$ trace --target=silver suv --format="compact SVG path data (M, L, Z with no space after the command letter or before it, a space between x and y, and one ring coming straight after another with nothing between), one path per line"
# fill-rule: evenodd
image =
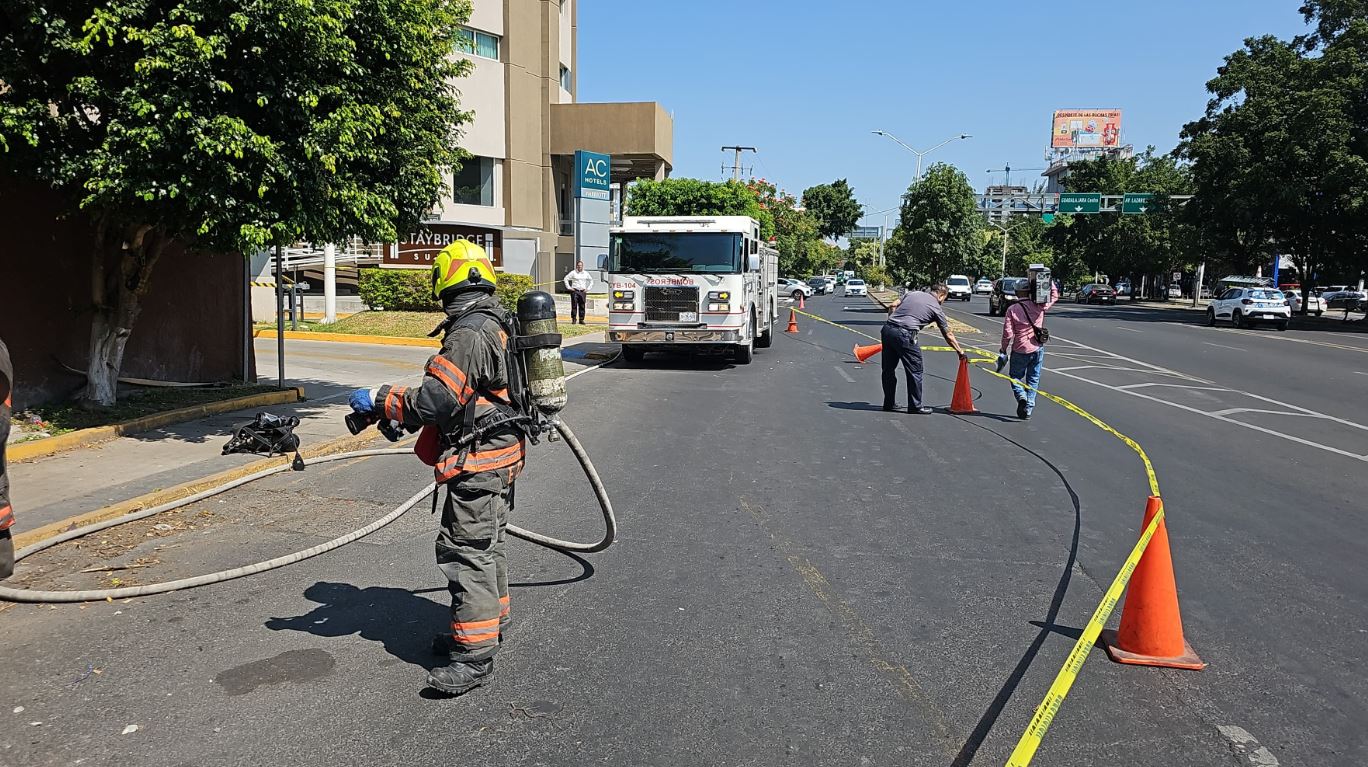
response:
M1214 326L1218 320L1228 320L1238 327L1247 327L1258 322L1272 323L1278 330L1286 330L1291 314L1290 302L1279 289L1259 287L1237 287L1228 289L1211 301L1205 314L1208 326Z

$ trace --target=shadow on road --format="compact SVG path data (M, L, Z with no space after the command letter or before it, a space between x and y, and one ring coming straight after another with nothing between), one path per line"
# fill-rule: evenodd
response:
M1072 486L1056 465L1036 451L983 425L965 421L997 436L1037 458L1056 475L1070 496L1073 513L1073 528L1068 556L1043 621L1030 621L1040 630L990 703L952 763L952 767L964 767L970 764L1051 633L1067 634L1068 629L1055 623L1071 580L1072 571L1075 566L1081 527L1081 505L1079 497Z
M381 587L360 588L346 583L318 582L307 588L303 595L320 605L306 614L289 618L270 618L264 625L273 631L288 630L309 633L319 637L336 638L355 634L369 641L381 643L387 653L400 660L429 670L445 664L446 660L432 654L430 648L432 636L451 621L450 609L406 589Z

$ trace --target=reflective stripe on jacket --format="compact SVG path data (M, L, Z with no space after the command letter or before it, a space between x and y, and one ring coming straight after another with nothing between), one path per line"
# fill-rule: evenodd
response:
M487 315L479 314L480 322L456 322L447 332L440 352L429 359L421 386L415 387L384 386L377 393L377 406L385 417L412 427L432 424L443 434L457 434L464 425L467 408L475 408L474 417L480 419L498 412L496 404L508 405L507 335L500 323ZM525 440L516 430L503 430L487 435L469 447L463 465L458 451L446 445L434 470L438 482L451 481L462 475L507 470L511 480L521 470L526 454ZM471 308L503 310L493 296L475 303Z

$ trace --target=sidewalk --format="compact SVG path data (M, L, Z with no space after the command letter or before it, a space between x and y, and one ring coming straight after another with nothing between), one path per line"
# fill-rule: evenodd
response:
M416 384L431 350L366 344L347 344L286 340L287 384L303 386L309 399L298 403L237 411L178 424L23 463L10 463L12 503L17 517L16 532L22 532L258 461L264 456L252 454L221 455L221 449L238 426L249 422L259 410L301 418L296 431L305 450L349 435L342 419L349 410L344 399L353 389L377 387L384 383ZM616 354L618 346L603 343L603 333L591 333L571 340L564 350L567 374L594 366ZM272 382L276 361L275 339L257 339L256 350L260 381Z

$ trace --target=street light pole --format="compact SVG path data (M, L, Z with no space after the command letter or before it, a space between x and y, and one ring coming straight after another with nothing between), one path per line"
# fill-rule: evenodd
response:
M917 156L916 176L914 180L920 180L921 176L922 160L924 156L947 144L957 140L965 140L973 137L969 134L961 134L953 136L926 150L919 151L913 148L892 134L882 130L873 130L872 133L883 136L892 140Z

